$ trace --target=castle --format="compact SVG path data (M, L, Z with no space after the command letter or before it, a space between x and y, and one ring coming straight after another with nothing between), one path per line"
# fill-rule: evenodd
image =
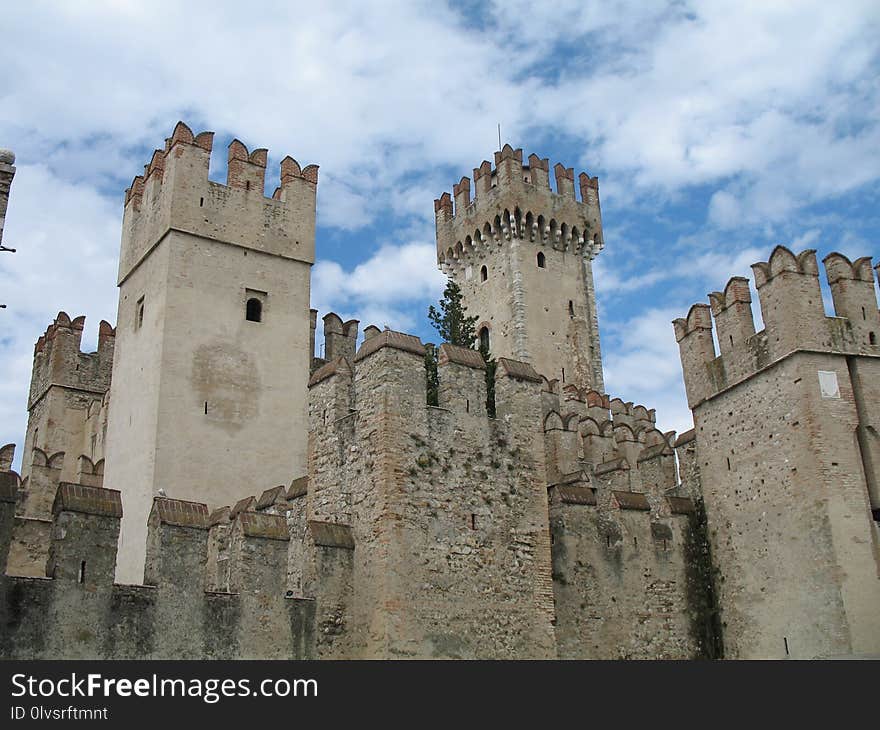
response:
M506 146L434 202L439 266L460 285L470 314L478 315L478 341L497 359L492 382L479 351L441 344L437 406L428 405L424 345L417 337L368 325L358 348L359 322L323 315L324 357L314 355L318 312L309 309L309 274L314 255L317 166L282 160L280 185L271 199L263 195L268 152L231 142L225 186L207 180L213 137L180 123L125 193L117 327L101 322L97 352L80 352L84 320L60 313L36 344L21 476L11 470L13 446L0 449L0 656L23 658L799 658L876 654L880 649L880 500L877 408L880 403L880 321L870 260L830 255L825 266L837 317L825 317L814 251L795 255L781 246L754 268L765 329L755 333L748 280L737 277L674 323L695 429L681 435L657 430L654 410L605 394L591 262L604 246L597 179L557 164L551 190L549 161Z

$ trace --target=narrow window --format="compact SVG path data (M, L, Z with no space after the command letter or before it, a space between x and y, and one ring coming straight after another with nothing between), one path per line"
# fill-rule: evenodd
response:
M469 413L469 399L466 399L466 413Z
M486 352L490 352L490 338L489 331L488 327L482 327L479 332L480 347L481 351Z
M562 382L565 382L565 372L563 367L561 372L562 376Z
M731 470L731 463L729 457L727 459L727 469L730 470Z
M82 584L84 582L86 566L86 561L82 561L79 568L78 579L78 583Z
M569 299L568 305L568 309L570 318L574 318L574 310L573 301Z
M144 301L144 295L136 302L136 308L135 329L140 329L143 324L145 304Z
M480 269L480 273L481 281L484 282L487 280L488 276L488 272L487 268L484 264Z
M208 403L206 400L204 403L204 414L207 415L208 413Z
M863 320L866 320L866 312L865 307L862 307L861 309L863 317Z
M607 547L611 547L611 539L610 535L606 535L606 545Z
M729 335L730 345L733 346L734 344L732 335Z
M251 186L251 182L250 181L246 181L246 185L245 188L246 190L250 190Z
M667 539L663 539L663 551L668 551L668 544Z
M538 252L537 257L537 266L540 268L546 268L546 260L544 252Z
M783 637L784 639L784 645L786 657L790 655L790 653L787 638L788 637Z
M638 546L637 538L635 535L633 538L633 543L635 548L639 547Z
M476 524L476 514L472 513L471 516L471 529L475 530L477 529Z
M876 336L874 332L869 332L869 344L874 345L876 344Z
M200 207L203 207L204 202L204 198L202 196L200 199Z
M255 298L247 299L246 308L246 320L254 322L261 322L262 312L262 304L260 300Z

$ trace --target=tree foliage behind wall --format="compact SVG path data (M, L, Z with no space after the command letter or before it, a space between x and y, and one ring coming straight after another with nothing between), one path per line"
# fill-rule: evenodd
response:
M450 278L439 302L439 309L433 305L429 305L428 316L430 321L444 342L463 347L473 349L476 338L476 330L477 316L468 316L463 302L463 298L460 287Z
M487 412L489 416L495 417L494 387L495 361L487 347L481 345L477 347L476 324L479 316L468 316L460 287L451 279L449 279L437 307L429 305L428 318L444 342L466 348L479 350L486 364ZM427 404L437 406L439 402L438 348L430 343L426 347L425 363L427 386Z

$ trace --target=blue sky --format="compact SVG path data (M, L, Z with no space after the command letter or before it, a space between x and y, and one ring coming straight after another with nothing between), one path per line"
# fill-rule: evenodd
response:
M690 427L671 320L768 255L775 244L877 257L880 226L880 6L875 2L585 2L477 2L187 3L94 0L90 3L37 1L4 5L4 39L0 47L0 146L14 149L18 160L3 242L20 252L0 256L0 356L0 443L22 441L33 344L58 310L87 315L86 346L95 346L99 319L115 320L115 276L124 190L181 118L195 130L216 131L212 178L225 178L225 146L232 137L270 150L270 193L282 156L320 165L318 259L313 271L313 307L435 339L424 314L444 283L434 264L433 200L497 149L497 122L506 142L599 177L606 247L595 263L607 391L657 409L661 429Z

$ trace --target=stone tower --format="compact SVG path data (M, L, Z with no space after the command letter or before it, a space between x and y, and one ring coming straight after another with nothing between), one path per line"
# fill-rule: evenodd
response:
M717 590L727 658L806 658L880 653L880 534L875 520L880 514L880 419L880 318L870 257L851 261L836 252L823 259L836 317L825 316L815 252L809 249L797 255L779 245L767 261L752 265L765 328L755 332L748 279L733 276L722 291L709 294L710 304L694 304L687 316L674 322L681 353L686 390L695 423L696 465L701 476L712 554L718 573ZM715 353L713 321L720 353Z
M438 261L442 270L461 287L469 314L478 316L478 335L487 342L493 355L528 362L546 378L603 391L603 378L591 260L604 247L597 180L582 172L579 178L581 200L576 199L573 169L555 165L556 191L550 189L548 160L531 155L526 166L522 162L522 150L506 146L495 154L495 168L487 160L473 171L474 196L471 200L471 180L465 176L454 187L453 197L446 192L435 203Z
M306 472L306 388L310 362L309 282L314 253L317 165L302 168L289 156L281 162L281 185L270 199L263 195L267 150L248 151L238 139L229 144L226 186L207 180L214 133L195 134L180 122L162 150L156 150L143 175L136 177L126 195L118 280L119 294L117 333L106 450L106 483L121 489L126 510L121 527L118 579L136 583L143 577L147 518L155 495L161 488L170 497L219 505L237 500L251 489L254 476L280 485Z
M16 171L14 164L15 160L15 154L10 150L4 149L0 149L0 244L2 244L4 226L10 191L11 184Z

